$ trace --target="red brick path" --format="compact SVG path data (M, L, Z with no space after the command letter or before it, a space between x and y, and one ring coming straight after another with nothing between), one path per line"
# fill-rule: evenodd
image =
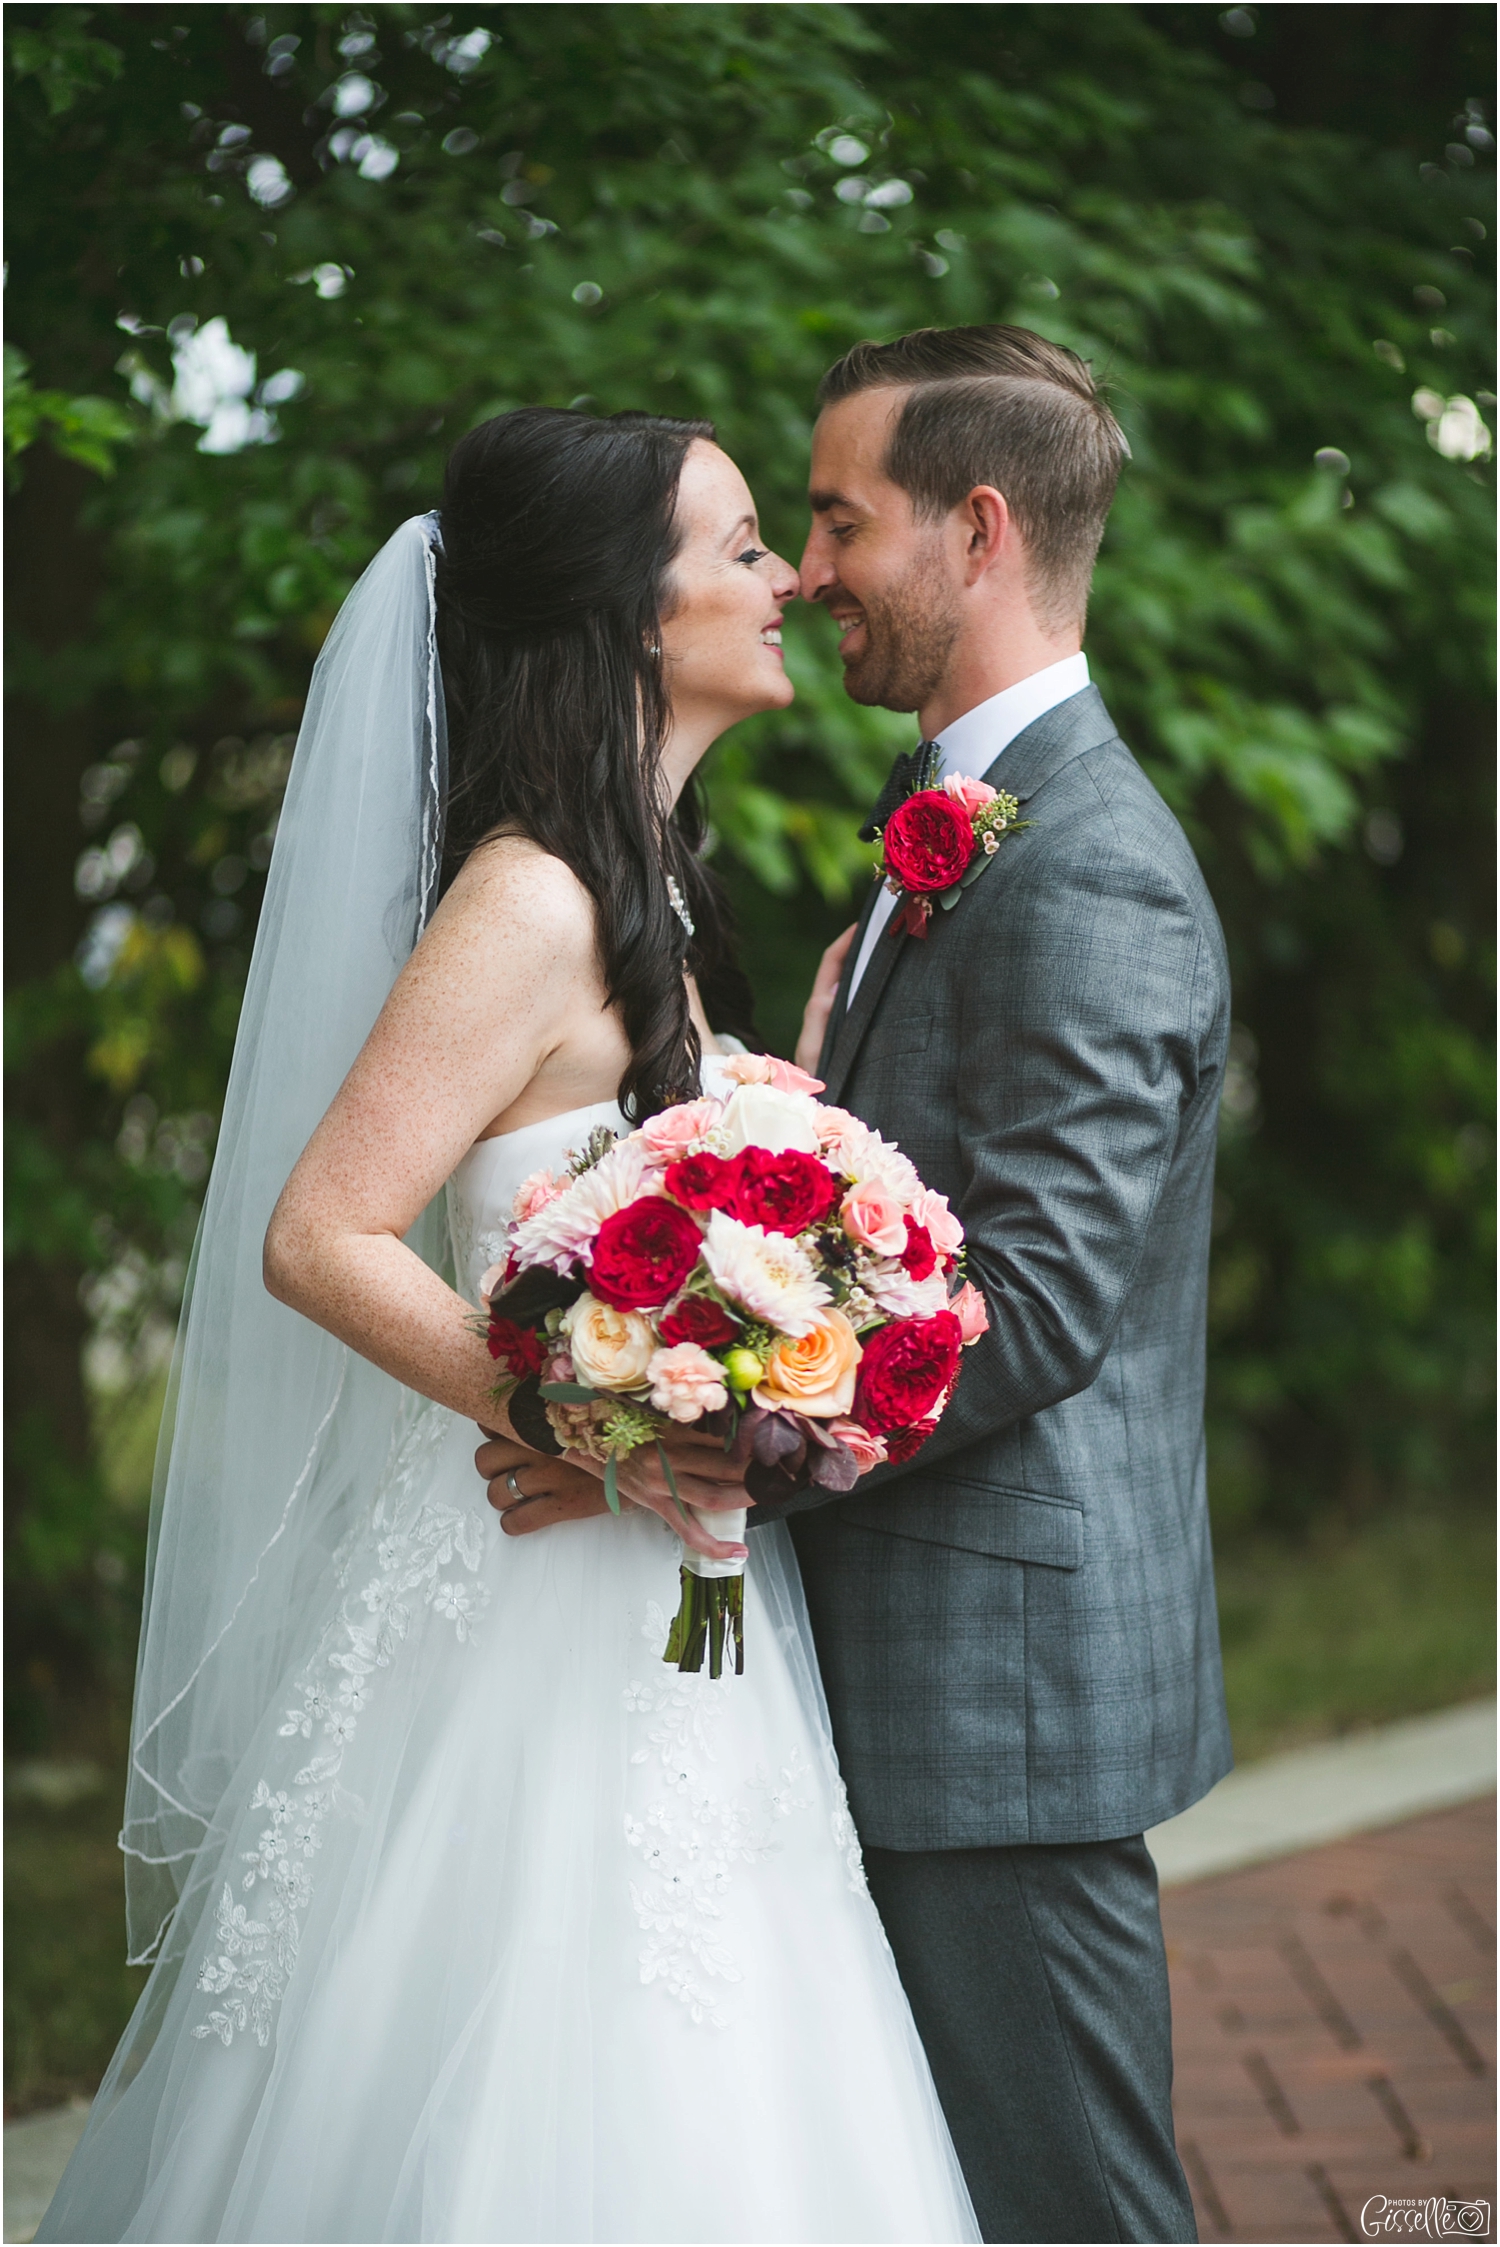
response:
M1495 1801L1491 1799L1164 1892L1163 1911L1173 1988L1177 2133L1204 2241L1319 2242L1362 2238L1361 2211L1373 2196L1486 2201L1495 2208ZM1493 2226L1469 2236L1495 2239Z

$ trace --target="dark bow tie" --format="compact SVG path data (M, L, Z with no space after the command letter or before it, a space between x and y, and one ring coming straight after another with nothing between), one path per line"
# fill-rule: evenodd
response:
M913 751L898 753L885 783L875 804L858 831L859 839L868 843L877 839L893 812L911 795L934 786L942 763L942 751L934 741L922 740Z

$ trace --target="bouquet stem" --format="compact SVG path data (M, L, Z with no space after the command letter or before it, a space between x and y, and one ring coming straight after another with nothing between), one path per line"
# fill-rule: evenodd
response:
M723 1673L726 1650L732 1653L735 1674L744 1674L743 1624L744 1574L704 1579L685 1566L680 1569L681 1597L662 1658L685 1673L699 1673L703 1670L706 1653L711 1677L717 1680Z

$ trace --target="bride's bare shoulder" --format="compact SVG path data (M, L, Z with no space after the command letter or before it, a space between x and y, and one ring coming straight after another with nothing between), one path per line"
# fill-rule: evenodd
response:
M519 952L545 955L557 964L592 968L597 957L596 917L593 899L571 868L527 837L501 834L475 848L455 877L433 921L431 935L463 945L477 941L503 940L513 960Z

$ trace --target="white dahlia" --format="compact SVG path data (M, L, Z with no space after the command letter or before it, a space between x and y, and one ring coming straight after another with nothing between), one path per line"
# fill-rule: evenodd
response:
M924 1280L914 1280L899 1261L882 1259L866 1266L861 1273L863 1287L881 1311L892 1317L929 1317L946 1308L948 1299L948 1281L942 1270L935 1270Z
M793 1238L741 1223L716 1210L710 1217L702 1257L717 1287L731 1300L753 1316L794 1339L807 1335L817 1322L818 1314L833 1300L830 1288L819 1278L808 1255Z
M660 1173L652 1169L646 1149L636 1137L621 1139L600 1161L570 1185L562 1195L516 1226L510 1248L523 1266L543 1265L563 1274L587 1254L603 1221L645 1194L660 1191Z
M824 1159L834 1168L858 1185L882 1191L906 1208L923 1188L916 1167L900 1149L864 1125L856 1122L822 1147Z

